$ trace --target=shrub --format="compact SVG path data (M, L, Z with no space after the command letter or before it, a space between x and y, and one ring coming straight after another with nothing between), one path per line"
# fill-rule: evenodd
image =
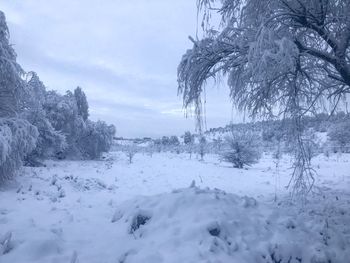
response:
M86 123L86 126L81 137L78 140L78 148L81 154L84 159L96 159L100 158L103 152L108 152L111 147L113 142L113 138L115 134L115 127L112 125L108 125L102 121L93 122L88 120Z
M242 168L245 166L249 166L257 162L260 158L260 153L257 146L256 139L257 136L255 134L248 132L242 132L240 133L236 132L232 132L231 136L226 138L226 149L221 155L221 159L227 162L232 163L235 168Z
M346 146L350 144L350 119L346 119L346 120L341 122L337 124L332 128L328 134L328 136L331 141L335 146L340 148L340 151L345 152L349 151L348 150Z

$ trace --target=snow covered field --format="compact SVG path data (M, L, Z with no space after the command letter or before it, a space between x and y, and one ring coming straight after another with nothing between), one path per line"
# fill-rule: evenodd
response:
M205 161L201 162L184 154L159 153L151 156L138 154L130 165L124 153L112 152L102 161L46 161L47 168L25 168L18 177L0 188L0 263L92 262L96 263L111 262L291 262L345 262L350 262L350 155L325 157L319 156L312 162L318 174L314 189L306 204L291 204L286 186L288 182L290 164L288 159L283 159L277 172L271 156L264 156L259 163L246 170L235 169L224 163L220 163L216 156L206 156Z

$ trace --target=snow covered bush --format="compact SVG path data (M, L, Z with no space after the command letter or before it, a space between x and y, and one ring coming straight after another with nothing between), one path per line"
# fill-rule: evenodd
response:
M335 146L334 149L335 152L341 151L342 152L350 152L350 119L346 119L346 120L340 122L332 127L328 134L329 139L333 144ZM338 148L339 150L336 149Z
M185 145L191 144L192 143L193 145L194 139L194 138L190 131L186 131L184 135L183 136L183 140Z
M256 139L257 135L253 133L249 132L232 132L230 136L226 138L226 148L222 154L221 152L221 159L227 162L232 163L235 168L242 168L245 166L249 166L259 161L261 155L259 151L256 143Z
M168 147L170 143L170 138L168 136L164 136L161 138L161 142L163 146L164 147Z
M43 116L37 115L35 116L31 115L27 115L27 120L38 129L38 137L36 146L32 153L26 156L26 165L31 166L39 161L49 158L54 157L59 153L64 151L67 146L65 136L61 133L53 128L51 124L48 119Z
M113 138L115 134L115 127L112 125L108 125L102 121L93 122L88 120L82 134L78 139L78 148L81 154L84 159L99 159L103 152L108 152L111 148L113 142Z
M0 118L0 154L1 152L0 161L0 182L9 179L13 177L17 169L22 165L22 161L26 155L30 153L35 147L38 134L37 128L26 121L26 120L14 118Z
M180 142L177 136L171 136L169 139L169 143L171 146L175 146L175 147L180 145Z

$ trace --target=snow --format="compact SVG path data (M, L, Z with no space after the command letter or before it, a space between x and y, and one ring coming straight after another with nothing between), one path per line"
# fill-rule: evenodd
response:
M36 168L25 168L18 177L0 188L0 263L95 262L244 262L302 262L347 262L350 257L350 173L350 155L319 156L312 162L318 174L314 190L306 203L294 202L289 198L288 191L285 187L288 183L290 162L288 158L282 159L278 171L270 156L266 154L259 163L246 170L233 169L229 164L219 162L216 156L206 156L203 163L194 158L190 160L187 154L156 153L153 157L137 153L131 165L124 153L112 152L102 161L46 161L46 167Z

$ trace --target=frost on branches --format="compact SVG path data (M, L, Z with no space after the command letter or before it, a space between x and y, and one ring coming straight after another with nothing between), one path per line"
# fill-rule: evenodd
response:
M26 120L15 118L0 118L0 182L12 178L18 168L22 165L22 161L24 157L32 151L35 147L38 134L36 127L30 124Z
M231 97L235 106L240 110L247 112L253 117L261 117L290 119L294 126L292 139L294 140L296 162L298 166L293 175L299 183L309 189L312 185L312 175L309 171L310 165L304 150L303 130L300 119L308 113L316 113L326 105L337 106L340 99L350 92L350 18L350 2L346 0L335 1L319 0L206 0L198 0L198 12L203 14L202 26L205 36L201 40L190 38L195 45L184 55L178 68L178 90L183 96L183 103L186 108L194 107L199 121L203 113L201 99L206 81L211 77L215 78L222 74L227 77ZM215 12L223 19L218 26L212 24L211 18Z
M256 139L257 135L253 133L249 132L232 132L230 136L226 138L226 148L221 155L221 160L231 163L236 168L242 168L245 166L250 166L255 163L257 163L261 155L258 149L258 144Z
M66 95L61 95L54 91L48 91L35 72L26 73L16 61L16 54L9 42L9 33L4 15L0 10L0 155L0 181L11 178L22 164L24 159L26 165L36 166L41 164L41 160L49 158L57 158L94 159L99 158L104 151L108 151L112 145L115 129L113 125L108 125L101 121L93 122L88 119L88 104L85 93L79 86L74 92L67 91Z
M19 103L24 91L24 83L21 78L22 70L16 61L16 55L9 42L9 34L4 15L0 10L0 182L10 178L14 175L17 169L21 166L23 158L35 148L36 141L38 134L37 129L25 120L18 118L17 113L20 107Z

